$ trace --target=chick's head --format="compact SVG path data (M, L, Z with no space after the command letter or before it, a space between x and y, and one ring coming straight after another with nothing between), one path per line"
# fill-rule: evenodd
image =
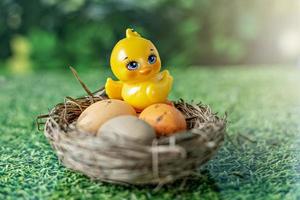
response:
M158 51L152 42L142 37L136 32L132 29L126 29L126 37L118 42L113 49L111 55L110 62L112 70L115 76L120 80L124 82L135 82L144 81L149 79L159 72L161 67L161 62Z

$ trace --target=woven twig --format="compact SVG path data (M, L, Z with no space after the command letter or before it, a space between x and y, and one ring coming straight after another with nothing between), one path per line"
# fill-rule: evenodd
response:
M189 104L181 100L174 103L175 107L181 111L186 118L188 129L185 133L178 133L169 137L164 137L155 139L150 146L135 143L128 140L112 141L110 138L100 137L77 130L75 125L78 117L91 103L107 99L103 88L90 96L74 99L70 97L66 98L64 103L57 104L49 114L41 117L42 118L47 117L44 133L55 151L59 159L66 167L80 172L94 179L108 182L136 184L164 184L186 176L193 175L197 169L211 158L216 152L222 143L224 138L226 121L213 113L209 107L201 104Z

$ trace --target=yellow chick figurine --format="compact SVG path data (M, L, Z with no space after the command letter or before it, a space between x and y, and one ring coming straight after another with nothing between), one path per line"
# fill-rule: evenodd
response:
M170 75L168 69L160 72L161 66L161 62L158 51L152 42L142 37L132 29L126 29L126 37L118 42L113 49L110 60L111 67L114 74L120 81L115 81L110 78L107 79L105 86L106 92L109 98L116 99L121 99L133 106L136 110L141 110L155 103L166 103L168 95L171 89L173 82L173 77Z

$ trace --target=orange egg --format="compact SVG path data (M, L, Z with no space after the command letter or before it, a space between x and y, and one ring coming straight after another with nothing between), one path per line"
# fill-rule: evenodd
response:
M102 124L111 119L115 117L125 115L129 115L136 116L136 113L133 107L123 101L114 99L109 99L105 100L99 101L91 105L82 112L77 121L76 125L78 129L94 134L95 134Z
M145 109L140 113L139 118L145 121L151 125L156 131L157 136L164 136L162 135L168 136L176 132L186 130L186 126L187 127L184 115L177 109L175 107L165 104L153 104Z

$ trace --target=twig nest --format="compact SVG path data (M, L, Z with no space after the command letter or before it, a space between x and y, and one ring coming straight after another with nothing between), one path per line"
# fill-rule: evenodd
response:
M183 101L173 102L176 109L184 116L186 124L186 131L166 136L155 138L153 129L135 117L135 112L129 108L127 110L132 117L128 117L127 112L119 113L120 115L114 115L115 119L105 116L110 109L119 110L110 105L104 90L102 90L89 96L76 99L68 97L65 102L57 104L48 115L42 116L40 118L47 117L44 132L57 155L59 159L66 167L80 172L95 180L99 180L107 182L137 184L164 184L196 173L200 166L207 162L217 151L223 142L226 124L226 120L215 115L208 106L201 104L189 104ZM96 117L100 117L101 121L81 122L85 117L85 112L90 112L90 104L98 111L92 114ZM81 123L95 125L90 130L97 132L100 126L99 134L92 134L79 128Z
M104 138L117 142L124 142L128 141L134 143L150 145L155 137L155 131L150 125L134 116L120 116L115 118L111 119L102 125L98 131L97 135Z
M111 119L118 116L127 115L131 115L135 116L136 114L134 108L125 102L120 100L112 99L105 99L107 100L100 101L92 104L83 112L82 112L77 121L77 128L83 131L90 133L95 134L102 124Z

